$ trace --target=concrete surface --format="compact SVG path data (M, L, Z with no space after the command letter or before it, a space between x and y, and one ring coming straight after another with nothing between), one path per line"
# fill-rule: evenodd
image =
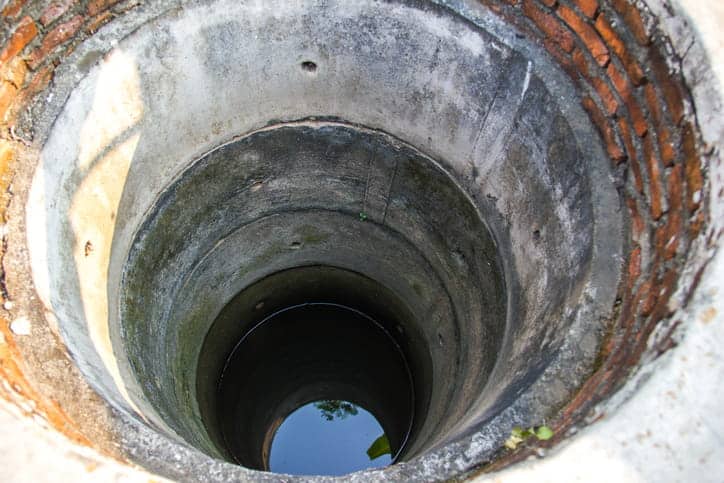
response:
M619 479L627 481L717 481L724 464L719 456L724 430L724 424L718 414L722 394L718 384L724 374L724 363L716 348L723 339L722 282L724 278L724 255L716 247L724 213L721 194L723 170L718 155L724 140L720 118L721 63L716 60L723 43L715 19L724 17L720 6L698 1L674 6L681 14L690 15L703 43L690 44L686 29L678 32L683 15L667 17L667 10L657 3L651 7L673 34L674 46L681 49L686 77L693 79L692 88L705 141L714 148L708 171L713 225L709 227L712 243L700 240L692 251L692 262L687 285L694 279L697 266L711 258L687 311L679 311L671 318L685 321L676 332L678 346L645 365L618 395L599 408L600 420L582 430L539 460L522 463L496 474L477 476L478 481L511 481L536 479L546 481L607 481ZM77 478L143 478L144 474L105 460L89 472L81 451L67 458L68 443L52 438L47 440L32 431L20 431L8 449L22 461L45 460L46 466L39 475L31 472L15 473L7 478L56 481L56 474ZM128 158L138 145L138 131L123 130L117 153L106 161L117 168L113 175L125 177L129 169ZM94 370L115 372L116 386L105 388L110 393L123 386L124 377L111 359L105 359ZM132 71L110 71L122 82L129 79L131 87L121 86L125 91L138 92L138 80ZM140 112L131 95L131 109L115 109L125 116L118 125L125 128L138 121L132 114ZM121 406L143 396L138 392L133 395L119 395L115 401ZM100 331L93 341L110 350L110 337ZM101 255L110 260L110 239L100 244ZM74 246L76 261L85 258L86 245ZM121 203L119 192L105 194L115 204ZM13 420L7 424L21 430L26 422ZM113 141L118 132L92 138ZM98 279L86 282L87 291L98 285ZM89 128L103 129L101 121L95 122ZM85 216L94 217L94 213L80 213L79 224ZM18 447L33 448L27 453L18 453ZM467 47L474 46L474 41L463 37ZM106 315L102 312L90 315L100 320ZM468 449L474 452L476 441L474 437ZM172 447L170 454L187 451ZM74 226L78 230L90 229L82 224ZM150 176L148 182L159 182L155 176ZM527 71L525 67L520 73L525 80ZM48 467L59 468L54 472L47 472ZM144 428L134 428L142 436ZM97 294L90 292L86 297L94 298ZM405 476L402 468L397 476ZM709 60L714 68L708 71Z

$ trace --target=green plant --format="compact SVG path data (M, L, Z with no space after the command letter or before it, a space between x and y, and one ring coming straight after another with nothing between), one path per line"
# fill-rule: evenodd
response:
M548 440L554 435L554 431L547 426L543 425L537 427L533 427L526 429L519 427L515 427L511 430L511 434L505 442L504 446L509 449L513 450L517 448L517 445L523 442L530 437L535 437L539 440Z
M360 211L359 216L360 221L366 221L368 217L368 216L365 212L361 212Z

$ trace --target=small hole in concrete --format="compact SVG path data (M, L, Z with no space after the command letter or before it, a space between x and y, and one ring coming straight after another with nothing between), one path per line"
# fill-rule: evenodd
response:
M301 67L303 71L310 73L312 73L316 72L317 68L318 67L316 63L311 61L305 61L301 63Z
M298 241L294 241L290 244L290 248L295 250L301 248L302 244L302 243Z

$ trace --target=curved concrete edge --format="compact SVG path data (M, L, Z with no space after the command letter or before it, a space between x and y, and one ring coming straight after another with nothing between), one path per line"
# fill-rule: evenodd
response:
M599 409L602 420L586 428L540 460L528 461L497 473L477 476L475 482L546 482L577 481L596 482L625 481L682 481L717 482L724 472L724 461L720 454L724 436L724 421L721 417L720 404L724 397L724 359L719 348L724 338L724 314L722 310L724 291L724 252L720 251L709 266L696 296L682 316L688 326L679 334L681 340L678 346L644 367L615 398Z
M645 6L649 9L648 28L656 26L668 34L682 65L671 68L682 70L691 90L707 157L710 225L706 234L694 242L681 285L687 286L699 275L700 281L686 307L676 311L665 328L674 329L677 346L655 359L651 356L624 388L598 408L592 419L599 419L547 453L542 449L537 453L541 456L494 473L476 475L474 482L540 482L583 481L587 482L686 481L709 482L719 481L724 471L721 449L724 442L724 420L721 416L721 402L724 398L724 357L720 349L724 336L724 250L717 248L724 226L724 198L720 195L724 182L724 167L721 157L724 144L724 124L721 118L724 87L724 62L721 57L724 46L724 33L719 29L724 16L724 4L702 0L652 0ZM674 298L681 305L687 295L679 291ZM656 340L658 330L649 342L650 347Z
M13 435L12 438L0 438L0 451L3 455L4 464L0 466L0 481L7 483L54 482L69 481L75 482L158 483L169 481L162 478L102 456L95 450L71 443L62 435L40 421L27 417L14 405L0 398L0 425L5 435Z
M724 442L724 421L718 410L724 397L724 358L717 348L724 339L724 251L713 252L716 240L708 245L701 239L692 254L693 266L700 266L711 257L694 296L685 310L679 310L671 320L682 320L677 333L678 346L645 365L618 395L600 408L600 421L582 430L540 459L525 462L496 473L477 475L475 482L560 481L716 481L724 471L724 461L719 453ZM724 47L724 34L719 30L724 14L724 5L708 0L678 0L687 3L671 5L668 0L653 0L649 6L661 25L672 37L674 48L682 55L685 77L696 82L692 88L704 141L713 149L709 164L709 193L716 193L724 184L724 170L720 157L724 139L724 125L721 121L721 98L715 93L724 91L724 63L719 56ZM168 481L157 476L101 456L97 452L73 443L52 429L18 413L17 407L0 400L0 422L4 432L14 438L0 438L0 450L12 464L0 467L0 482L94 481ZM724 224L724 199L710 199L711 233L718 233ZM696 27L698 38L694 40L684 29L687 16ZM686 16L665 15L667 7Z

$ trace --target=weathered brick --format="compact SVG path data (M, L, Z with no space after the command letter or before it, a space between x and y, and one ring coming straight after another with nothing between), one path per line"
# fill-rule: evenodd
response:
M610 0L613 7L622 17L628 28L639 44L645 46L650 44L650 38L637 8L626 1L628 0Z
M16 17L21 11L27 0L13 0L8 3L2 11L2 15L6 17Z
M556 5L556 1L558 0L541 0L539 1L548 7L553 7Z
M673 166L677 156L676 148L671 138L671 132L666 126L662 126L658 129L657 133L660 155L664 166L669 167Z
M683 173L683 169L681 164L676 164L669 172L667 178L667 196L669 203L669 212L682 211L684 207L683 198L683 190L684 186Z
M15 100L16 95L18 90L15 86L8 82L2 81L0 84L0 120L5 120L8 113Z
M617 121L621 135L629 160L629 166L633 175L634 183L634 187L636 191L642 194L644 193L643 181L637 155L636 149L634 145L629 125L625 118L621 117Z
M641 272L641 248L637 245L632 251L629 258L628 271L629 280L633 283L640 276Z
M660 227L655 234L655 244L657 252L664 260L668 260L674 257L682 239L683 227L683 186L682 165L677 165L669 171L667 179L667 191L669 207L666 224Z
M572 61L575 66L580 74L586 78L590 78L590 73L588 62L583 52L579 49L575 48L571 55Z
M658 159L656 155L651 136L646 136L643 140L643 149L645 161L649 178L649 202L652 218L656 220L660 219L664 211L663 203L662 182L661 170Z
M581 11L585 15L590 18L593 18L598 10L598 0L573 0L573 2Z
M618 107L618 103L613 93L606 82L598 77L593 77L591 81L603 104L609 115L613 115L617 111Z
M27 70L26 62L21 57L15 57L6 63L0 65L0 80L9 82L19 89L23 86L24 81Z
M110 20L113 16L112 12L106 11L99 15L95 18L90 21L85 28L86 32L91 34L95 33L98 29Z
M643 234L645 226L644 221L641 215L637 205L636 200L630 198L626 198L626 203L631 217L632 229L632 233L633 239L637 241L640 240Z
M603 41L592 27L587 23L573 10L560 4L557 10L558 15L562 18L581 39L593 57L600 66L605 67L609 61L609 52Z
M682 218L680 212L676 212L668 215L667 223L656 230L654 237L654 243L657 255L664 260L670 260L676 255L681 236L680 232L682 224L681 222Z
M679 124L684 115L684 104L683 100L684 94L682 90L681 85L678 81L679 74L670 71L667 62L657 48L651 48L649 51L649 64L651 65L656 77L656 88L660 91L663 98L668 109L672 120L674 124Z
M657 291L651 280L646 280L639 288L636 298L642 301L640 308L640 314L645 317L649 316L654 309L657 297Z
M12 167L16 157L16 146L11 142L0 138L0 183L4 186L8 186L12 178ZM6 204L2 204L3 208L0 208L0 222L6 222L5 209ZM7 203L6 195L7 194L4 189L0 198Z
M574 36L556 17L544 11L534 4L534 0L523 0L523 13L535 23L541 30L546 35L558 44L563 51L570 53L574 46Z
M18 24L14 32L0 55L0 63L5 63L20 52L34 39L38 32L37 28L33 20L29 16L25 16Z
M87 11L89 16L95 16L101 12L107 9L120 1L121 0L93 0L88 4Z
M596 104L590 97L584 97L582 101L582 105L589 115L592 121L597 128L606 146L607 151L609 155L614 162L619 162L626 159L626 154L620 146L617 141L615 132L604 115L601 113Z
M643 90L649 112L655 125L659 125L662 124L663 116L660 103L660 100L657 94L654 85L649 83L644 86Z
M602 14L596 18L595 27L608 47L621 61L632 83L636 86L640 86L645 79L645 74L640 65L630 53L619 36L614 30L605 16Z
M696 210L700 205L703 194L703 176L701 170L701 161L697 149L695 130L689 122L682 128L682 148L685 158L684 162L686 183L688 198L688 209L692 211Z
M655 324L663 318L671 315L672 310L668 305L671 295L674 293L678 283L679 276L678 271L674 268L670 268L664 274L658 282L656 286L657 296L656 304L652 313L652 323L647 331L647 338L655 326Z
M622 99L631 118L635 132L639 137L643 137L648 132L648 123L642 110L634 94L632 85L613 63L608 65L606 72L617 90Z
M29 62L30 67L34 69L43 62L48 55L58 46L70 39L80 28L84 22L83 16L77 15L65 22L58 25L45 35L40 47L33 52L30 57Z
M65 14L74 3L74 0L62 0L51 3L43 12L39 20L42 25L47 26Z
M652 84L647 84L644 88L647 106L653 122L656 127L656 130L662 162L668 167L673 166L676 159L677 153L673 139L671 130L664 123L663 114L661 109L660 100L657 95L655 88Z
M23 102L27 102L34 97L40 92L46 88L53 76L55 68L54 64L51 64L39 70L35 73L21 93L23 97Z

